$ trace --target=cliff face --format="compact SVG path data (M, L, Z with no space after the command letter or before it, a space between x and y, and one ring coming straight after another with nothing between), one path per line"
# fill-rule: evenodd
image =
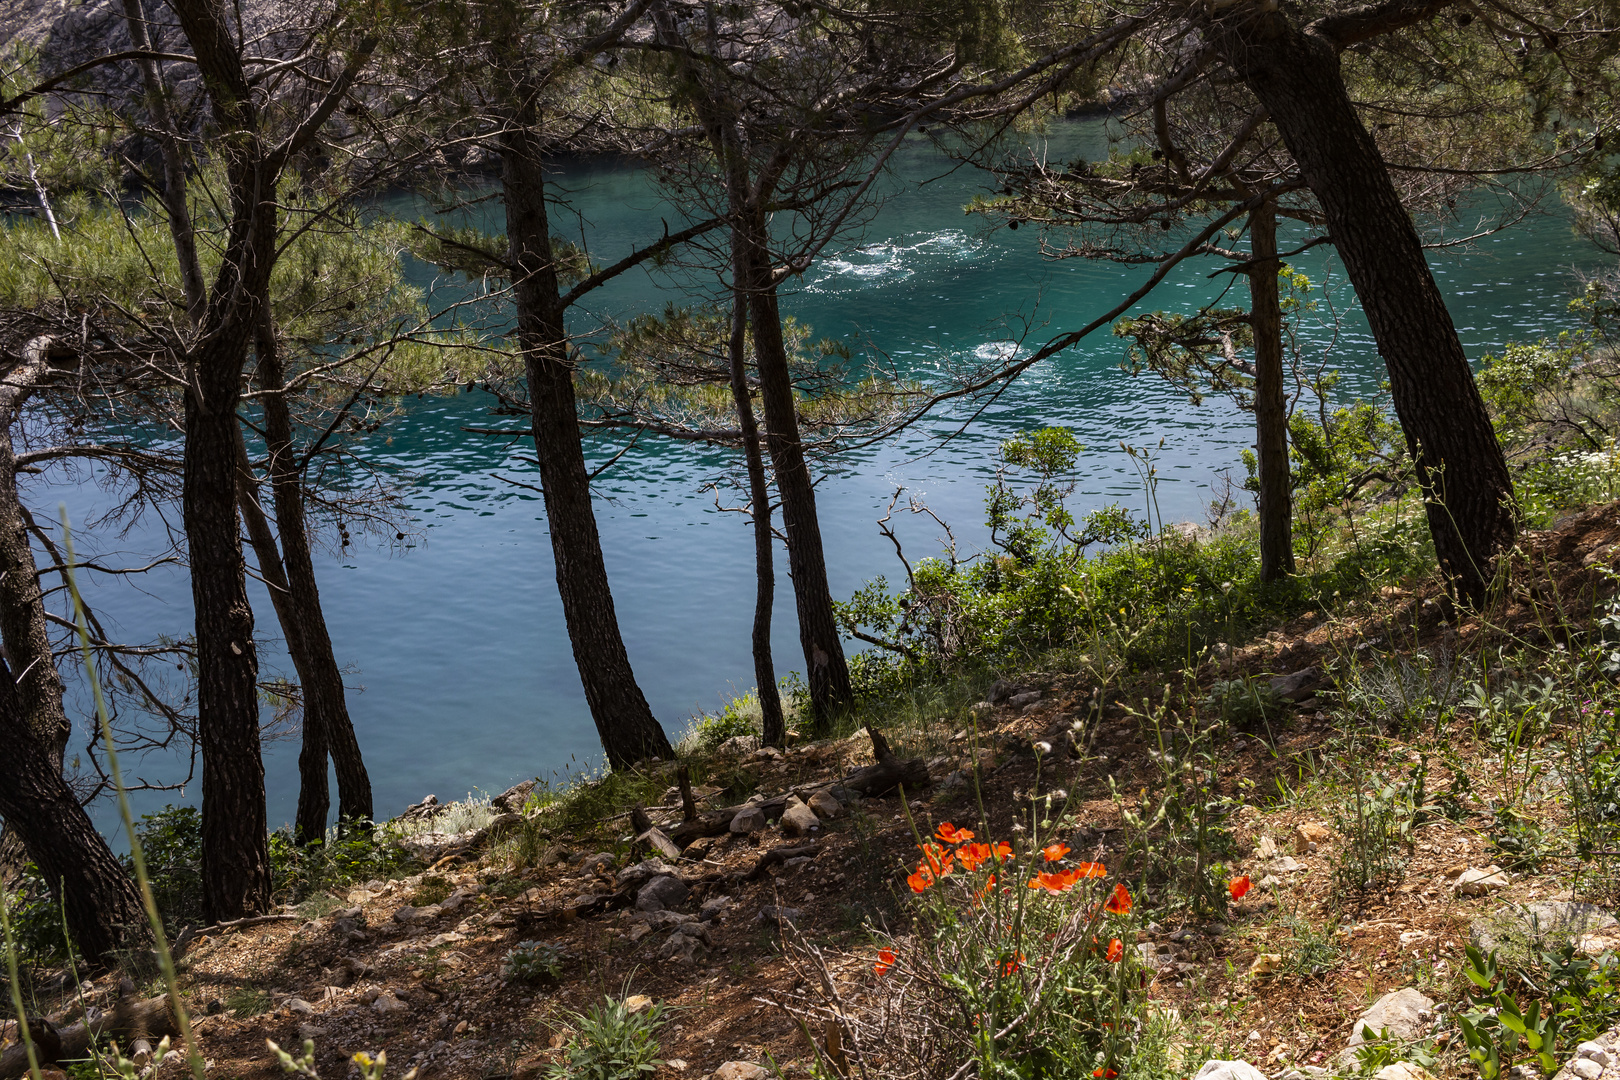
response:
M0 0L0 57L19 51L31 53L39 74L47 76L100 55L128 48L131 44L121 0ZM104 66L86 79L86 86L115 97L139 93L139 75L132 63ZM150 31L156 49L186 52L180 32L167 8L151 0L146 0Z

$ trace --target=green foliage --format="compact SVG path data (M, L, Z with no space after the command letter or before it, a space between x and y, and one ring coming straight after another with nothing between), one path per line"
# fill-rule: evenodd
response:
M453 885L449 880L441 875L424 875L409 899L413 906L422 907L437 904L450 895L453 890Z
M269 836L273 894L282 900L295 902L361 881L397 878L420 866L405 850L391 840L386 829L361 826L342 830L336 827L329 829L325 842L300 848L294 840L290 828L278 830Z
M987 518L997 550L964 560L953 550L909 564L904 588L879 576L835 608L845 632L883 647L851 660L859 691L872 699L898 697L921 680L937 679L947 671L1003 669L1042 655L1103 680L1125 670L1186 661L1220 641L1235 641L1334 592L1354 594L1376 579L1416 571L1427 557L1424 523L1392 518L1388 525L1368 527L1330 563L1277 583L1260 582L1258 554L1252 531L1233 529L1202 538L1174 530L1152 531L1144 520L1115 504L1086 515L1074 515L1066 503L1076 486L1070 472L1080 448L1070 433L1050 427L1004 443L996 480L987 490ZM1150 492L1154 481L1151 454L1135 451ZM910 513L930 513L914 500Z
M1319 978L1335 968L1344 954L1334 935L1335 927L1330 923L1319 927L1295 913L1281 915L1279 920L1291 933L1291 947L1283 953L1284 971L1302 978Z
M1553 1075L1562 1065L1556 1053L1560 1030L1560 1019L1538 999L1522 1010L1514 997L1505 990L1494 950L1488 957L1471 944L1466 947L1466 961L1462 971L1469 982L1468 999L1474 1010L1458 1015L1459 1027L1471 1061L1475 1064L1482 1080L1500 1080L1506 1070L1520 1057L1519 1048L1522 1040L1526 1058L1544 1075Z
M1394 885L1404 877L1412 843L1412 834L1425 804L1426 765L1416 765L1404 781L1390 780L1376 773L1346 777L1352 791L1349 799L1333 808L1333 828L1343 839L1333 854L1332 883L1336 896L1357 899Z
M1294 412L1289 419L1290 481L1295 519L1295 537L1306 555L1314 555L1350 502L1375 483L1398 491L1407 481L1410 467L1403 435L1387 411L1368 402L1360 401L1330 409L1324 405L1314 416L1303 410ZM1243 460L1248 471L1247 488L1258 491L1258 462L1252 451L1244 451ZM1324 402L1335 380L1324 379L1321 392Z
M1197 917L1219 917L1225 914L1229 897L1225 862L1235 847L1227 822L1240 800L1220 791L1217 743L1225 730L1218 725L1201 725L1195 711L1173 708L1168 686L1164 698L1154 706L1145 701L1138 717L1151 748L1148 754L1152 767L1135 808L1128 804L1112 777L1108 778L1127 835L1132 859L1151 883L1165 885L1172 904L1184 904Z
M1409 1062L1427 1070L1435 1069L1438 1057L1438 1051L1433 1041L1406 1043L1392 1037L1385 1027L1357 1047L1355 1054L1359 1070L1365 1074L1375 1073L1387 1066L1401 1062Z
M503 979L508 982L536 983L559 980L563 972L563 966L567 955L561 947L553 943L534 941L524 941L508 951L502 962L500 972Z
M657 1034L666 1019L663 1005L656 1002L634 1013L621 1001L610 997L582 1013L574 1013L568 1019L575 1033L566 1050L564 1060L549 1067L546 1074L549 1080L631 1080L654 1073L661 1064Z
M248 987L238 987L229 991L224 998L225 1009L238 1018L257 1016L270 1011L274 1008L273 999L267 990Z
M21 962L43 966L58 963L69 957L71 952L64 928L62 908L52 899L48 884L31 861L23 867L19 876L10 887L0 891L0 902L6 905L14 946Z
M679 742L684 750L688 748L711 752L727 739L737 736L757 735L761 733L762 717L757 693L751 691L741 697L730 700L719 714L696 717L691 727Z
M1620 1019L1620 961L1609 951L1595 957L1582 953L1574 942L1565 941L1556 948L1539 953L1539 971L1549 999L1559 1009L1556 1015L1560 1037L1566 1048L1594 1038L1613 1028Z
M1269 725L1284 714L1288 703L1270 686L1269 680L1253 678L1246 673L1237 678L1213 682L1203 704L1215 713L1223 724L1236 730L1256 730Z
M185 926L201 925L202 919L201 854L201 816L196 807L168 805L160 812L143 815L136 829L145 857L153 895L163 919L166 931L172 935Z

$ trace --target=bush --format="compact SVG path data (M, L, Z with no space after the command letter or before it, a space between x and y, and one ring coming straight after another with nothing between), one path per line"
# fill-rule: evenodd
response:
M898 591L880 576L835 608L844 632L882 647L851 660L857 691L868 697L900 694L915 684L967 669L1000 670L1042 658L1106 681L1123 671L1183 663L1219 643L1236 641L1321 602L1323 596L1361 592L1370 582L1433 566L1424 523L1384 513L1380 527L1362 526L1357 539L1331 562L1279 582L1262 583L1253 525L1201 537L1170 527L1157 532L1116 504L1075 519L1063 502L1073 485L1061 477L1075 445L1045 431L1003 445L1004 463L987 495L988 523L998 551L960 560L954 550L907 565L907 585ZM1369 416L1356 421L1364 471L1384 475L1373 456L1386 435ZM1314 467L1331 471L1335 483L1359 490L1370 478L1345 478L1346 463L1335 457ZM1137 449L1132 455L1151 492L1156 481L1151 456ZM1020 471L1033 472L1032 487L1016 489L1012 481ZM928 512L914 501L912 512Z
M201 816L196 807L168 805L160 812L144 815L135 829L144 855L153 894L167 933L172 937L184 926L201 925L203 904L201 873ZM126 855L122 860L127 871L133 875L133 865Z
M756 692L751 692L729 702L719 714L702 716L695 719L690 729L679 741L682 751L711 751L733 736L759 735L762 731L761 707Z
M298 902L329 889L343 888L356 882L402 877L420 864L395 843L387 827L359 827L342 831L334 827L328 830L325 843L299 848L287 827L272 833L269 839L273 891L279 902Z

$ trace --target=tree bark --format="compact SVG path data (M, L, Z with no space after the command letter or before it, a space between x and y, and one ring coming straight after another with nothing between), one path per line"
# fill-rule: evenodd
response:
M330 808L327 755L337 763L340 824L371 820L373 811L370 781L346 706L346 693L319 598L304 514L302 476L298 464L290 410L280 389L285 385L285 374L272 321L266 314L257 335L258 377L264 396L264 423L276 517L273 531L259 501L259 482L248 461L245 444L239 445L239 507L284 635L302 689L304 718L299 762L300 788L294 827L299 844L323 843Z
M1428 266L1418 235L1395 189L1379 150L1355 111L1342 81L1337 46L1322 33L1301 31L1280 11L1259 12L1239 4L1225 17L1206 22L1211 41L1265 107L1324 212L1330 235L1362 304L1389 375L1393 401L1414 459L1441 568L1463 597L1477 604L1485 598L1496 555L1515 540L1511 479L1453 323Z
M1251 297L1251 328L1254 340L1256 443L1258 465L1261 581L1276 581L1296 571L1291 534L1291 498L1281 313L1278 289L1279 261L1277 257L1275 203L1267 201L1248 215L1252 257L1247 272Z
M219 0L173 0L171 5L194 52L220 128L230 206L224 254L195 343L186 356L190 384L185 397L185 440L182 492L195 615L198 679L198 730L203 762L202 865L204 915L211 921L242 917L269 909L270 882L253 615L246 591L245 565L237 523L237 409L242 374L267 285L276 247L275 171L267 166L253 93L246 79L227 16Z
M18 835L64 913L75 944L85 956L114 963L119 953L147 940L147 924L137 889L64 780L57 756L39 738L25 717L10 666L0 659L0 746L0 814Z
M325 753L330 755L337 776L339 829L370 824L374 814L372 787L346 701L346 691L319 595L305 513L302 470L299 465L290 410L284 393L272 392L265 397L264 410L269 466L278 530L292 606L301 625L310 671L300 673L304 691L306 723L313 707L318 716ZM261 350L260 379L268 386L285 386L285 372L268 319L263 333L271 335ZM325 807L326 766L323 754L319 763L321 803ZM302 755L300 775L308 778Z
M55 772L60 775L71 726L63 708L63 685L53 655L37 567L17 489L15 451L12 433L21 405L48 373L48 354L53 340L40 336L25 343L20 361L0 382L0 636L13 669L21 672L16 691L23 719L39 744L48 750Z
M826 731L834 717L853 704L853 690L832 603L812 481L799 432L789 359L782 333L775 282L764 239L766 226L756 203L744 228L750 279L747 286L761 400L766 427L766 440L777 481L815 727Z
M762 710L762 738L765 745L784 746L786 742L785 722L774 670L771 642L771 628L774 599L774 566L771 504L756 421L747 376L746 352L747 330L747 296L741 287L734 284L746 279L745 259L734 233L734 276L733 321L729 353L731 388L737 412L749 484L755 547L756 577L756 603L752 634L752 652L756 674L756 689Z
M146 939L146 923L137 891L63 777L63 753L71 728L62 706L62 684L51 650L37 570L16 485L16 465L12 429L20 405L48 374L49 337L28 341L19 362L0 383L0 587L0 627L9 661L0 658L0 813L46 881L54 900L63 907L73 941L86 956L103 960Z
M610 764L619 770L647 757L671 758L674 751L636 682L619 627L600 542L581 443L571 363L548 224L537 111L526 87L518 87L523 102L502 140L502 176L519 345L523 353L534 438L560 596L577 666L591 712Z

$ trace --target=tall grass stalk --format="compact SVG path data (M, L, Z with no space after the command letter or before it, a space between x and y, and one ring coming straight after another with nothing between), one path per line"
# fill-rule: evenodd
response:
M75 558L66 505L60 504L60 513L66 559L66 580L72 600L84 667L93 695L99 726L108 760L109 772L114 781L120 814L130 846L131 859L143 902L152 931L159 964L168 994L170 1007L185 1044L188 1063L195 1080L204 1080L204 1060L196 1044L181 996L174 964L150 882L143 851L136 830L126 788L123 782L107 707L94 661L84 608L74 572Z
M13 940L9 914L9 906L3 888L0 888L0 928L3 932L11 999L17 1018L19 1039L23 1042L29 1065L29 1074L32 1080L42 1080L36 1052L28 1026L25 1006L21 992L16 947Z

